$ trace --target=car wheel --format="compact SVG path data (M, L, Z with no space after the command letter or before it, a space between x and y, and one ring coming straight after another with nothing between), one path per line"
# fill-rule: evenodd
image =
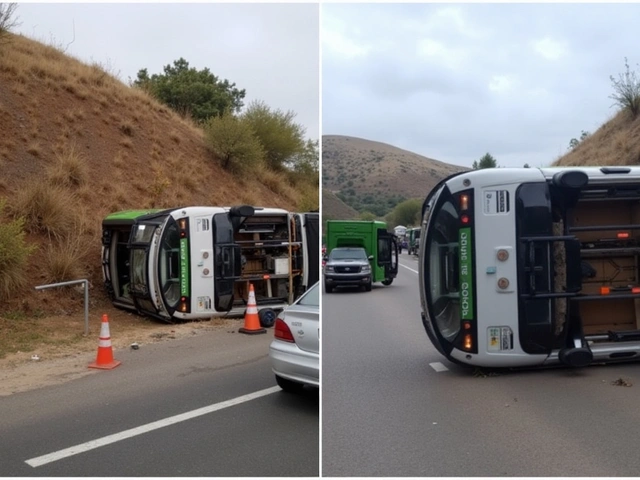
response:
M386 286L388 286L392 284L393 280L391 277L390 279L386 279L382 281L382 284Z
M269 328L273 326L275 322L277 315L273 309L269 308L264 308L260 310L259 309L258 314L260 325L264 328Z
M303 384L286 379L279 376L275 375L278 386L284 391L290 393L294 393L298 394L302 392L303 388Z
M333 289L333 287L328 285L329 284L325 283L325 289L326 293L331 293Z
M365 290L366 292L370 292L372 289L372 284L370 281L369 283L365 285Z

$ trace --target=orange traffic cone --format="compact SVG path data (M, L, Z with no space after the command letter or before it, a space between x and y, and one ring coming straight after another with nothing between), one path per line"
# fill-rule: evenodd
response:
M96 361L88 366L89 368L112 369L121 364L121 362L114 360L110 336L108 318L107 314L103 314L102 319L98 351Z
M245 313L245 326L239 329L239 333L252 334L259 334L266 333L266 329L261 327L258 314L255 296L254 288L252 284L250 284L249 295L246 312Z

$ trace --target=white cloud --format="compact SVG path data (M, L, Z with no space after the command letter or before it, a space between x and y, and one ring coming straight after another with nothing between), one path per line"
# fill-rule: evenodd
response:
M327 48L331 49L334 53L347 58L352 58L366 56L372 48L366 45L361 45L355 42L340 32L333 30L322 30L322 39L323 49Z
M536 53L548 60L557 60L567 55L568 53L568 48L565 42L557 41L545 36L544 38L537 40L531 42L531 46Z
M493 75L490 81L488 86L490 90L499 93L505 93L511 90L513 86L514 82L514 77L507 75Z

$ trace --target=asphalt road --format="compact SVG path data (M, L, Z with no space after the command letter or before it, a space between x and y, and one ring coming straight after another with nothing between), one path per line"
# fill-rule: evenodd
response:
M49 476L81 477L192 476L219 477L245 476L317 476L319 471L319 390L310 388L301 395L286 394L276 386L267 355L273 331L269 329L268 334L251 336L225 331L211 332L188 338L144 346L137 350L113 352L122 365L112 370L103 371L54 387L48 387L0 398L0 477Z
M640 430L640 364L588 367L584 369L559 368L533 371L505 372L492 376L452 364L442 357L430 343L421 323L416 260L403 253L398 277L389 288L375 283L372 292L345 290L323 296L322 476L554 476L637 476L640 469L638 446ZM616 385L626 382L630 387Z

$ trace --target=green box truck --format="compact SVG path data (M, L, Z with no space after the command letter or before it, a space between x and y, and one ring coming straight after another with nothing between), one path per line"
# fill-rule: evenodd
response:
M326 221L326 239L327 255L331 256L331 250L338 248L363 248L369 259L371 270L371 282L381 282L385 285L390 285L398 272L398 244L395 235L387 230L387 223L380 221L363 221L330 220ZM335 285L339 286L338 272L334 271L337 266L332 273L325 267L325 286L330 285L335 275Z

